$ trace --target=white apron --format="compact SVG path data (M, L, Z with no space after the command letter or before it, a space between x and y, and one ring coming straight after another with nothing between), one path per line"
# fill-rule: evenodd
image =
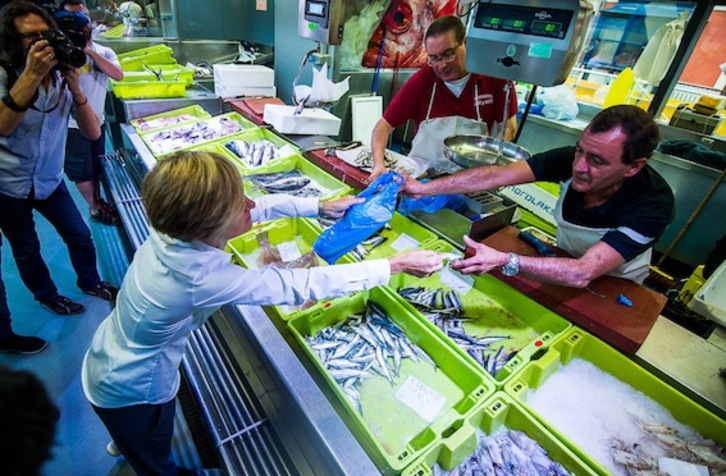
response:
M563 202L571 181L571 179L562 184L559 198L556 205L554 214L557 225L556 232L557 246L566 251L574 257L582 257L588 249L601 240L604 235L612 229L608 228L594 228L586 227L567 222L563 219L562 210ZM607 273L608 275L623 278L641 284L648 275L652 252L651 247L638 256Z
M450 136L467 134L476 135L489 135L487 123L481 121L480 111L477 102L479 85L475 84L474 104L478 119L470 119L459 116L451 116L429 119L438 83L434 83L425 120L420 123L417 133L412 142L412 147L409 155L426 164L427 167L437 173L453 173L462 169L447 159L444 154L444 140Z

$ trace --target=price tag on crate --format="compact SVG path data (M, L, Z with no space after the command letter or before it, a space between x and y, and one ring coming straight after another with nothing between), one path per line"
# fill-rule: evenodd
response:
M417 249L420 245L419 241L410 236L403 232L391 245L391 247L398 252L401 252L405 250Z
M436 420L435 419L446 402L446 398L416 378L409 376L402 386L398 390L395 395L397 399L417 413L421 418L430 423Z
M281 260L286 263L296 260L302 256L300 251L297 245L293 240L288 242L284 242L277 245L278 250L280 254Z
M467 293L472 289L474 282L474 278L471 276L462 274L454 270L447 264L439 273L439 281L443 284L449 287L454 291L462 295Z

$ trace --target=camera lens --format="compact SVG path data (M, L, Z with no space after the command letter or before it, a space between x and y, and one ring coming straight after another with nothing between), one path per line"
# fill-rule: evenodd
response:
M56 30L48 30L43 33L43 38L47 40L49 45L53 48L57 60L62 64L67 64L77 68L82 67L86 61L86 56L82 49L74 45L72 41L64 34L60 31Z
M86 62L86 54L79 48L69 44L64 44L62 45L58 45L54 48L59 62L69 64L76 68L82 67Z

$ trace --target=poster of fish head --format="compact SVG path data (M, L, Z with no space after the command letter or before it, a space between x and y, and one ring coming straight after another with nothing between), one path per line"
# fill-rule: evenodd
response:
M424 39L427 28L433 21L442 16L456 14L457 0L381 0L363 1L349 0L346 6L350 16L344 27L344 36L341 48L341 66L343 70L357 70L376 67L379 63L381 68L418 68L425 65L427 58L424 46Z

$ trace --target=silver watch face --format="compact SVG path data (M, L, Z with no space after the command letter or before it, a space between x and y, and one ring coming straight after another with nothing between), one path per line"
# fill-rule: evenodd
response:
M501 268L502 273L506 276L512 276L516 275L519 271L520 266L519 265L519 256L513 253L510 253L510 258L508 263Z

